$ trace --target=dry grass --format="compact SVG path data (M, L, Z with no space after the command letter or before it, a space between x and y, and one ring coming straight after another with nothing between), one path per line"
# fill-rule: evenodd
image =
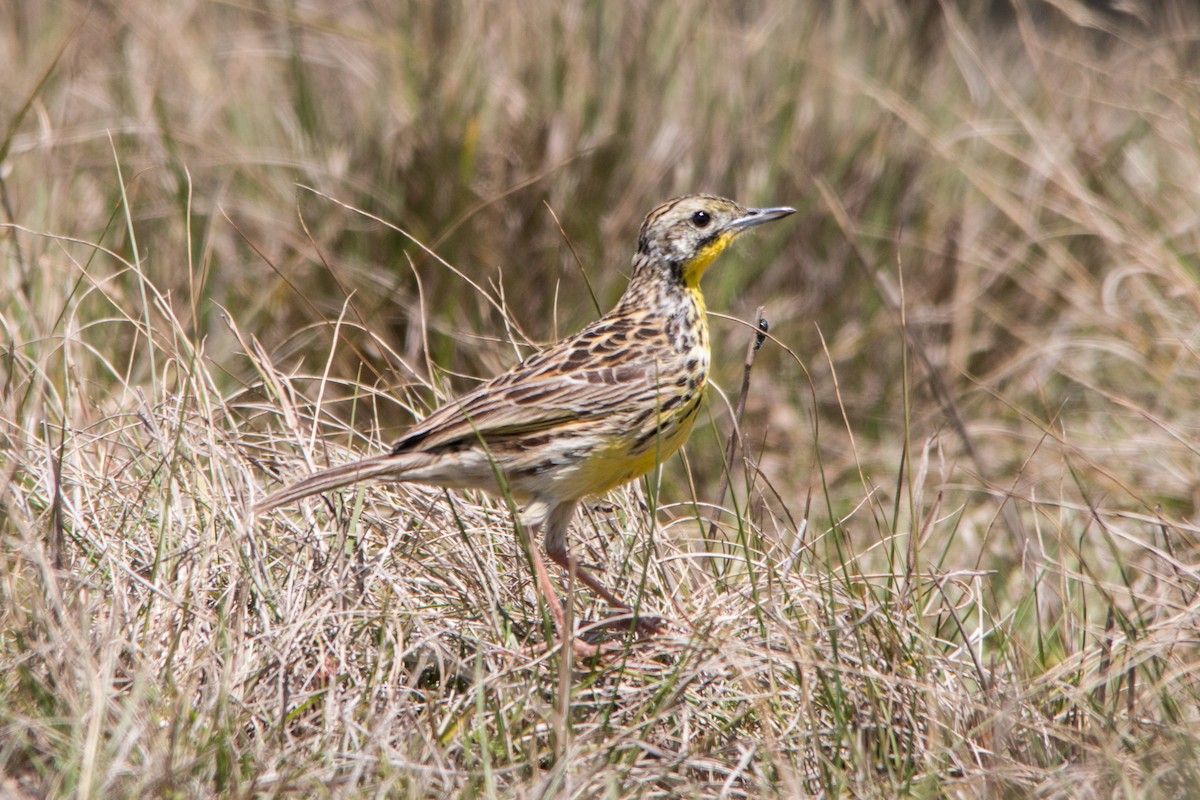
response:
M425 2L249 8L205 2L58 5L14 1L0 30L0 123L0 796L998 796L1087 797L1193 796L1200 777L1198 506L1200 138L1200 20L1187 5L1157 4L1140 19L1061 1L973 8L910 4L531 3L510 7ZM591 318L617 296L640 216L660 198L700 188L804 212L713 269L709 307L746 321L762 303L772 336L756 357L733 463L725 463L750 330L714 316L718 386L710 422L662 475L592 504L573 543L616 586L674 624L670 634L595 664L572 664L541 645L551 636L503 500L404 486L348 491L252 521L247 504L287 477L373 451L444 398ZM571 608L585 628L606 612L581 593Z

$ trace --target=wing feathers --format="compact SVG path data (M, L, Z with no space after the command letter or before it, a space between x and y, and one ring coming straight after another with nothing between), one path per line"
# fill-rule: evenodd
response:
M538 363L538 369L516 379L511 371L440 408L413 428L393 446L392 454L466 447L482 441L490 444L511 437L548 430L610 415L625 409L636 408L652 398L658 390L654 365L645 363L557 373L553 370L560 359L547 363Z

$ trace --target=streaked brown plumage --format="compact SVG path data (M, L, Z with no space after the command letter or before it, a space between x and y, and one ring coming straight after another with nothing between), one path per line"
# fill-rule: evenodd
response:
M684 444L702 403L710 361L707 318L699 281L712 260L748 228L794 213L790 208L748 209L730 200L706 195L690 195L667 201L649 214L641 228L629 286L615 308L593 323L439 409L409 430L387 453L314 474L270 496L255 508L256 513L365 480L390 480L501 492L497 471L514 498L523 504L522 517L527 530L543 532L546 553L616 608L629 609L575 562L567 550L566 534L580 498L600 494L649 472ZM564 612L536 547L530 547L538 583L562 636L567 637ZM658 623L642 619L642 627L653 631ZM577 641L577 650L595 650Z

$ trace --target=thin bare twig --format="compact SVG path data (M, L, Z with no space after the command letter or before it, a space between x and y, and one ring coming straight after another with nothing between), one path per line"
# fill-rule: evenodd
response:
M720 510L724 503L729 486L733 463L737 453L741 437L740 432L750 385L751 373L758 352L767 337L769 324L764 315L764 308L759 306L755 313L757 332L748 345L744 361L742 382L734 412L734 424L728 439L725 454L725 467L714 503L712 518L708 535L710 539L715 538Z

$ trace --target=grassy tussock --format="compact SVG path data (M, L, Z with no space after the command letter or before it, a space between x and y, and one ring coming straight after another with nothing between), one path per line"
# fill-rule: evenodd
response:
M1200 22L1185 3L1123 17L1061 2L915 10L904 4L526 4L519 9L421 2L254 10L195 1L162 5L10 4L0 52L9 82L0 115L0 794L17 797L264 796L1187 796L1197 778L1197 401L1197 46ZM707 278L718 370L710 422L661 476L590 504L572 543L609 583L673 623L670 634L589 665L542 646L550 637L505 500L405 486L347 491L252 521L247 505L287 478L371 451L460 389L590 319L618 295L639 219L660 198L701 188L759 203L793 203L803 214L723 261ZM742 398L742 367L758 304L771 325ZM578 592L571 613L597 638L606 611Z

